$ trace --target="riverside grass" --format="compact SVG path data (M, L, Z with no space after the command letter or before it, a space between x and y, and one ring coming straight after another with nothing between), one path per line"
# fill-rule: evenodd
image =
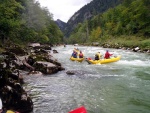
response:
M142 49L150 49L150 38L141 37L131 36L121 36L119 37L112 37L106 38L103 42L102 40L101 44L106 43L111 44L109 45L113 45L118 44L120 47L120 45L131 48L134 47L140 47Z
M114 36L106 35L102 37L97 41L99 44L98 46L104 46L102 45L107 44L111 45L112 49L114 47L124 47L133 48L138 47L143 50L150 50L150 38L148 38L141 36L143 37L135 36L124 36L126 35L120 36ZM86 42L88 43L83 43L83 45L87 45L85 46L91 45L92 42Z

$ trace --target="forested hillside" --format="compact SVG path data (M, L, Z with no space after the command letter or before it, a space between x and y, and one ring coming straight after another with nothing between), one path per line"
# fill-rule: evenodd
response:
M35 0L0 0L0 38L2 42L12 41L16 43L18 43L25 42L23 43L30 42L50 43L57 43L62 41L63 34L53 20L53 15L49 12L47 8L42 8L38 2L35 2Z
M73 15L69 20L68 20L66 29L65 30L65 35L68 36L69 36L72 31L77 25L78 23L82 23L83 21L91 18L96 15L104 12L110 8L112 8L116 6L121 3L122 3L123 0L94 0L92 1L86 5L84 6L74 14Z
M144 48L150 48L150 1L148 0L124 0L123 4L120 5L114 8L110 8L107 12L98 15L89 20L85 21L83 22L85 23L80 23L73 32L69 39L71 43L85 43L99 42L102 44L106 42L113 43L118 43L123 44L128 46L133 45L138 46L138 45Z

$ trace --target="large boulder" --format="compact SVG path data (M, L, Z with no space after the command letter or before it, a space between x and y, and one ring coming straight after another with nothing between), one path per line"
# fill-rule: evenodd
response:
M38 61L34 63L33 66L34 67L36 71L40 71L45 74L51 74L56 73L60 70L60 66L56 66L55 64L48 62L42 61Z
M27 45L30 47L37 47L41 46L40 43L31 43Z
M99 46L99 42L93 42L92 45L95 46Z

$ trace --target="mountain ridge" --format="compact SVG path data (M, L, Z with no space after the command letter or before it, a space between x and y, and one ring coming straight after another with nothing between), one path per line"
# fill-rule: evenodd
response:
M123 0L94 0L92 1L81 8L71 16L71 18L66 22L68 23L62 25L66 25L62 27L62 26L58 24L60 22L57 22L57 24L65 35L67 37L69 37L70 34L77 25L78 23L82 23L83 22L87 19L89 19L94 16L104 12L108 10L110 8L112 8L120 4L120 2L121 4Z
M62 21L63 20L57 19L55 22L58 26L62 32L65 32L65 29L67 25L67 23Z

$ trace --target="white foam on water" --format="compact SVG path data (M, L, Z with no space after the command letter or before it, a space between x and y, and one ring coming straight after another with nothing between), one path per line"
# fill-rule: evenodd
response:
M74 50L69 50L67 51L63 51L64 54L70 54L71 55L73 51Z
M94 74L87 74L88 77L90 77L100 78L105 77L120 77L125 75L106 75Z
M150 65L149 61L135 60L130 61L126 60L120 60L120 61L116 63L123 65L136 66L140 66L138 67L145 66L150 66Z

